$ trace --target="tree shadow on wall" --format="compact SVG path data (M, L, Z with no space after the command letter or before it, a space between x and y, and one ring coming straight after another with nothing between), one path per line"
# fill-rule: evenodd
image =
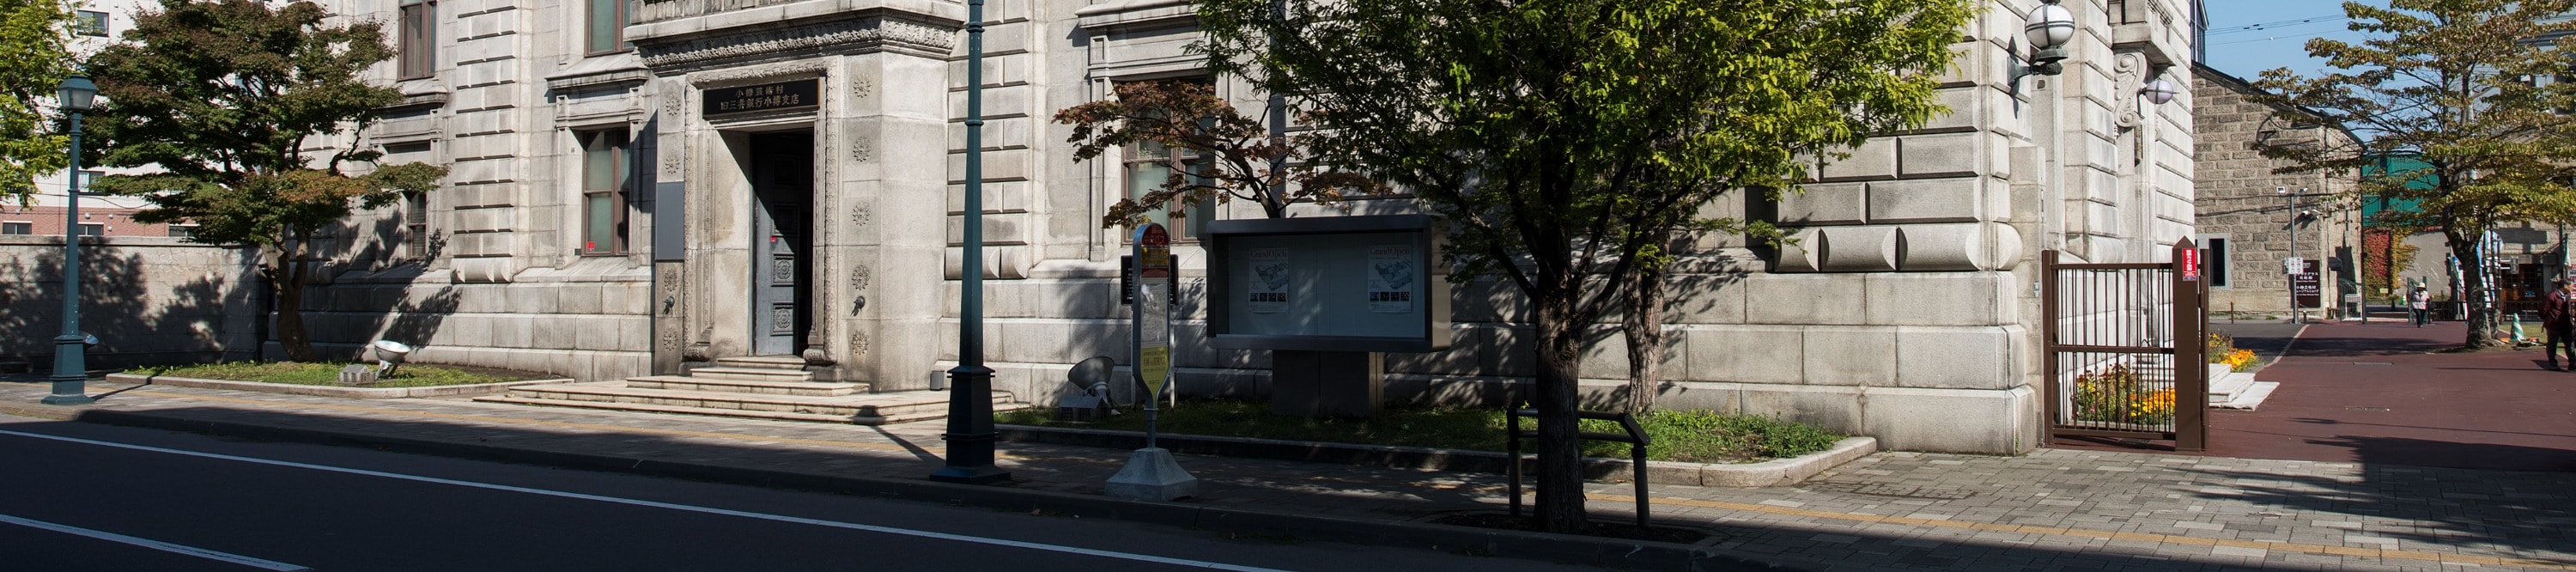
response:
M439 289L424 296L412 294L412 286L431 272L428 268L446 242L444 235L434 235L426 241L429 251L420 257L397 258L396 246L405 229L399 217L379 217L364 223L342 221L321 234L331 238L317 240L317 257L345 262L334 266L332 284L306 284L301 312L311 339L320 355L353 360L372 359L367 346L377 340L391 340L418 348L430 346L448 317L458 310L461 296L454 284L441 283Z
M189 268L163 261L157 274L145 260L145 249L126 248L90 239L82 247L80 329L99 338L100 344L85 351L91 369L114 369L138 365L186 363L247 357L252 350L250 335L258 318L240 315L251 298L238 281L240 268L220 263L203 268ZM0 282L17 286L0 290L0 329L31 334L0 339L0 363L23 361L41 368L55 351L53 338L60 332L63 264L59 246L30 246L44 250L31 256L11 257L0 263ZM156 286L156 275L160 283L176 282L164 290Z

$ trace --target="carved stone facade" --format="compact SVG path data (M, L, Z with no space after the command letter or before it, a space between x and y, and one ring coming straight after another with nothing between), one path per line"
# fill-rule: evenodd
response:
M962 272L985 275L988 358L999 388L1026 402L1051 403L1071 363L1121 353L1127 334L1115 284L1123 233L1098 224L1108 205L1125 194L1120 152L1078 163L1053 111L1107 96L1118 81L1205 76L1185 0L1059 0L989 3L984 85L985 267L962 268L964 5L950 0L671 0L642 3L641 22L623 29L634 50L591 55L580 49L579 4L503 3L441 16L440 73L404 86L448 99L370 133L379 140L428 142L455 173L430 202L430 226L449 246L409 275L365 258L364 233L347 249L348 271L317 300L359 287L415 294L453 289L459 302L415 359L497 365L608 380L759 352L752 299L761 176L752 139L772 133L811 133L810 281L799 300L811 317L801 345L777 353L804 356L819 378L869 381L879 391L931 388L953 360ZM2192 98L2156 105L2138 99L2136 87L2190 65L2189 18L2175 19L2178 2L2068 0L2082 28L2062 75L2011 79L2011 47L2034 0L1990 0L1954 46L1960 57L1940 93L1952 111L1919 130L1886 135L1816 168L1807 192L1774 205L1732 198L1709 208L1714 216L1770 216L1799 229L1797 245L1771 252L1733 236L1703 239L1675 280L1662 406L1779 415L1872 436L1901 449L2015 453L2038 445L2036 256L2055 248L2095 261L2147 261L2193 229ZM1461 289L1452 351L1386 356L1390 395L1432 400L1471 398L1532 376L1531 341L1509 285L1484 281ZM625 206L630 248L621 256L580 256L582 133L621 127L635 135L637 181ZM1266 392L1268 354L1208 348L1199 321L1175 326L1177 390L1192 395ZM709 95L728 88L817 81L811 106L706 116ZM1624 350L1614 334L1589 353L1581 371L1605 399L1625 375ZM1203 251L1182 239L1182 316L1204 316ZM1237 81L1215 77L1219 92L1257 113L1267 98ZM390 19L391 0L339 0L339 14ZM347 349L380 332L325 328L324 339ZM1362 200L1358 213L1405 212L1406 203ZM1215 216L1260 217L1256 207L1236 203ZM371 213L354 228L375 228L397 213Z

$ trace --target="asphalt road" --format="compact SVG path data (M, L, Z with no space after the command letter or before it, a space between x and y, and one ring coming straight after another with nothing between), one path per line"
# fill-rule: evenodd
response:
M1034 571L1083 570L1576 570L1580 567L1419 551L1266 538L1228 539L1189 530L834 495L389 453L362 449L233 440L191 434L0 416L0 570L82 571L433 570L889 570L972 569Z

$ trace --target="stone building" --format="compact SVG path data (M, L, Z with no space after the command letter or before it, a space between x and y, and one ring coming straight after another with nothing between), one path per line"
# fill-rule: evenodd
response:
M1104 209L1175 160L1125 151L1078 163L1053 111L1107 96L1119 81L1203 77L1251 111L1266 99L1237 81L1211 77L1190 51L1194 16L1185 0L997 1L986 7L984 265L960 268L966 6L954 0L456 1L332 0L339 14L388 22L404 55L374 72L409 98L365 135L395 160L451 165L444 187L355 219L336 234L329 283L316 285L306 315L322 348L349 351L386 335L419 345L415 361L511 367L602 381L754 361L887 394L935 388L953 358L961 273L987 277L989 361L1012 400L1050 403L1070 363L1120 353L1126 336L1115 280L1124 232L1099 226ZM2051 248L2090 261L2161 261L2170 243L2194 233L2193 97L2150 104L2141 87L2191 66L2200 6L2176 0L2068 0L2080 29L2062 75L2015 77L2028 0L1991 0L1965 30L1940 95L1953 111L1922 129L1881 137L1818 169L1806 192L1776 204L1729 199L1710 214L1768 217L1799 229L1797 246L1771 251L1732 236L1703 240L1673 296L1663 406L1778 415L1879 438L1900 449L2016 453L2040 444L2038 253ZM1461 288L1450 351L1387 357L1388 395L1432 399L1475 394L1531 376L1530 339L1505 285L1484 282ZM1259 394L1267 389L1267 353L1209 349L1194 321L1176 327L1176 387L1188 394ZM1256 210L1204 209L1172 214L1185 284L1205 276L1192 230L1209 218L1259 216ZM1619 337L1610 335L1582 366L1587 385L1610 392L1626 377ZM1199 293L1184 286L1183 315L1202 315ZM1360 212L1404 212L1410 206L1381 200Z
M2345 294L2361 294L2356 258L2368 254L2360 233L2363 209L2348 198L2357 183L2356 175L2323 172L2291 174L2273 172L2291 163L2262 157L2255 145L2351 145L2353 136L2336 128L2284 118L2275 107L2246 100L2258 90L2247 82L2206 65L2195 65L2191 71L2195 106L2196 152L2201 176L2195 181L2198 228L2195 240L2203 247L2210 275L2210 309L2215 314L2290 316L2293 299L2285 259L2297 256L2316 268L2322 290L2312 316L2341 314Z

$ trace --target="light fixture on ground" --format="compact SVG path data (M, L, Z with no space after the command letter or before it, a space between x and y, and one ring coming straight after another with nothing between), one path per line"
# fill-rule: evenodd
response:
M97 88L87 77L78 75L65 79L58 88L58 105L67 114L69 142L69 169L66 182L66 205L62 270L63 297L60 335L55 338L56 352L50 395L42 399L41 404L76 405L93 403L95 399L85 395L86 367L85 342L92 339L79 329L80 292L79 224L80 146L82 138L81 115L92 108Z
M370 344L370 348L378 361L379 366L376 372L378 379L386 379L391 375L413 350L411 346L390 340L378 340Z
M965 177L962 232L960 334L957 365L950 370L950 395L947 430L942 436L948 446L943 467L928 477L936 481L977 484L1007 481L1010 474L995 465L995 436L990 399L993 370L984 365L983 329L982 194L982 76L984 23L982 19L984 0L968 0L969 12L965 25L968 43L966 70L969 87L967 97Z
M2045 4L2037 7L2028 15L2024 33L2033 50L2026 62L2022 60L2018 44L2010 50L2014 61L2009 81L2017 92L2020 78L2031 75L2059 75L2063 69L2060 62L2069 56L2063 46L2075 37L2076 28L2071 11L2060 5L2057 0L2046 0Z

